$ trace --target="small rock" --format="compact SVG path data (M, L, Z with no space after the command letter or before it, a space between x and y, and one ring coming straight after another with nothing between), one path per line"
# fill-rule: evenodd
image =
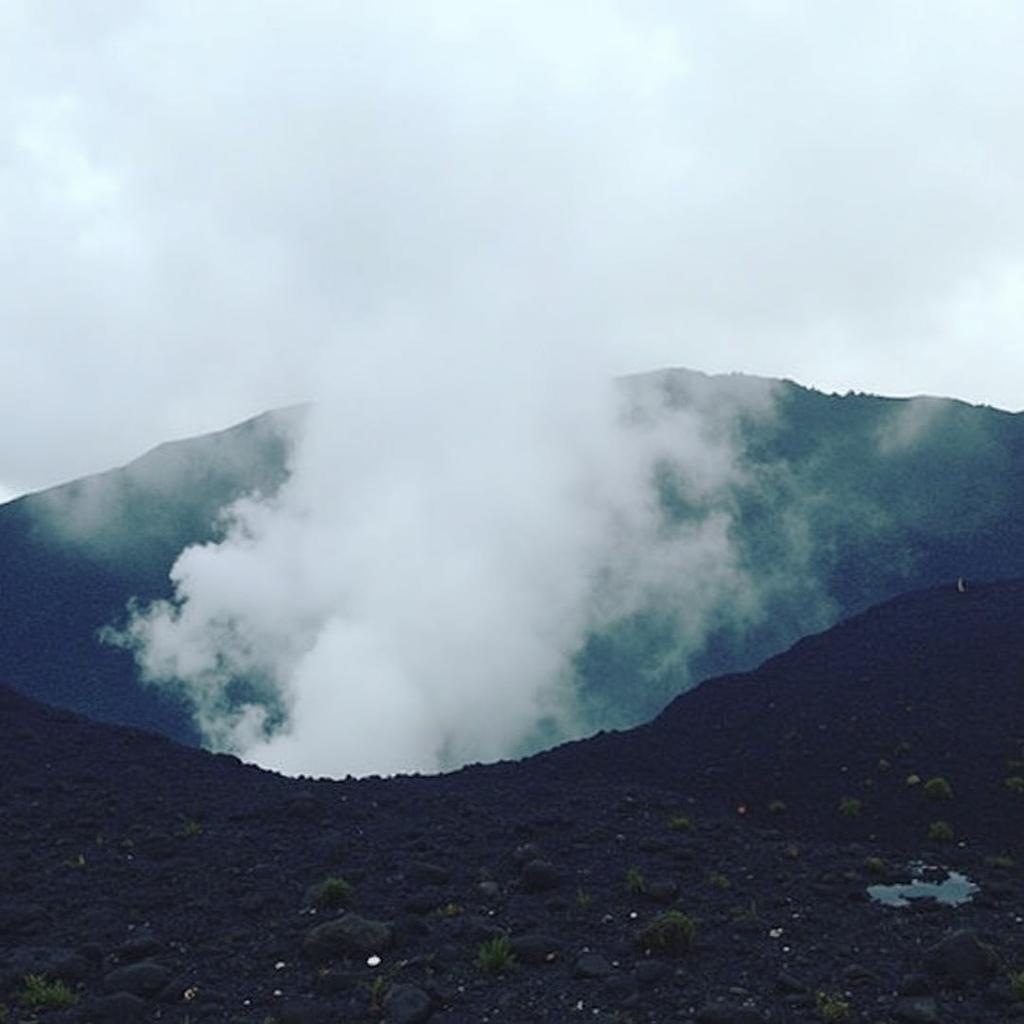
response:
M241 911L248 915L254 915L259 913L263 908L265 904L265 900L263 896L257 893L248 893L240 898L238 902L238 906Z
M698 1013L696 1018L697 1024L765 1024L765 1017L759 1012L753 1008L726 1003L717 1003L705 1006Z
M403 909L410 913L417 914L426 914L440 906L444 899L443 893L435 888L427 887L413 894L404 901Z
M393 926L393 941L399 944L416 939L424 938L430 935L432 930L429 924L422 916L407 914L397 919Z
M313 980L313 988L316 993L322 995L334 995L354 990L362 981L362 976L349 971L344 971L335 969L317 970Z
M280 1024L320 1024L328 1018L325 1008L313 1002L292 1000L276 1007L274 1018Z
M776 989L780 992L788 994L802 994L809 991L809 987L804 982L792 975L784 971L779 973L776 979Z
M931 996L905 996L898 999L893 1010L893 1015L897 1020L911 1024L935 1024L939 1020L936 1000Z
M119 992L114 994L100 997L90 1001L85 1008L87 1019L105 1024L132 1024L145 1018L147 1011L147 1003L137 996L126 992Z
M675 882L670 880L656 880L647 884L645 891L647 897L656 902L664 904L670 904L676 897L680 888Z
M873 980L877 977L872 971L860 964L852 963L843 969L843 976L846 981L850 983L864 982Z
M476 945L504 934L504 930L491 918L473 914L468 914L456 919L458 933L472 944Z
M553 962L557 957L560 950L560 944L550 936L542 933L533 933L513 937L510 942L514 954L519 962L527 964L541 964Z
M419 987L409 984L395 984L389 989L383 1001L383 1008L386 1019L393 1024L420 1024L428 1019L432 1012L432 1004L429 995Z
M319 802L315 795L306 789L291 796L285 800L282 809L285 815L294 820L309 820L318 816L321 810Z
M419 885L433 885L437 886L446 885L450 880L450 871L444 867L429 862L415 862L410 864L406 874L410 880Z
M540 849L538 845L534 843L527 843L519 845L512 853L513 861L521 867L533 860L540 859Z
M923 996L930 995L932 991L932 984L926 975L919 973L903 976L900 982L897 991L898 995L903 996Z
M138 839L135 844L135 850L141 856L153 861L164 861L169 860L177 856L179 852L179 843L174 837L165 832L153 830Z
M380 952L392 945L393 933L391 924L364 918L354 913L347 913L342 917L317 926L307 932L303 944L304 953L312 959L327 959L333 956L367 955Z
M636 981L640 987L646 988L655 985L666 977L670 972L669 966L661 960L648 960L638 964L634 972Z
M150 959L161 954L165 951L164 946L151 935L139 935L117 947L114 953L115 957L124 964L133 963L146 959Z
M925 951L924 966L928 972L957 987L990 977L998 970L999 962L997 954L993 948L980 940L973 930L964 929L953 932Z
M172 977L172 972L165 967L152 961L143 961L117 968L106 975L103 980L103 988L110 993L127 993L139 996L155 996L165 987Z
M573 966L574 977L586 979L597 979L606 977L611 971L611 966L606 958L596 953L583 953L576 960Z
M40 905L28 902L11 902L0 904L0 933L8 937L30 931L42 924L46 916L44 908Z
M528 893L538 893L557 888L560 883L560 877L553 865L546 861L535 859L524 864L520 874L520 880L523 890Z

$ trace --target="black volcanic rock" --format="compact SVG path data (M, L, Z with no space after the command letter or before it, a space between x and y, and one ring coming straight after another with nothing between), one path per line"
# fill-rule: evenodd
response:
M933 1010L944 1024L1007 1024L1018 1007L1001 973L1024 965L1021 795L1002 783L1024 752L1020 623L1024 581L973 586L966 596L951 586L898 598L797 646L750 674L707 681L644 728L573 743L523 762L468 768L450 775L336 782L287 779L139 731L91 722L0 688L0 903L12 928L0 931L0 1001L11 1024L42 1016L22 1005L28 972L62 979L77 1005L54 1020L363 1021L429 1012L431 1021L622 1019L644 1022L706 1019L815 1021L819 998L849 1003L851 1021L929 1020ZM895 881L910 881L919 862L964 873L981 891L958 907L922 900L900 909L868 899L878 860ZM675 910L697 922L696 943L681 956L637 947L634 936L660 915ZM451 867L443 904L411 920L401 906L415 888L414 865ZM352 883L346 912L327 921L302 898L331 871ZM524 955L499 974L478 965L483 941L509 935ZM519 872L538 858L558 867L559 895L524 892ZM658 904L625 883L637 875L679 886L671 904ZM910 776L949 778L953 796L936 804ZM938 806L961 839L938 844L925 835ZM837 809L842 796L864 801L852 818ZM294 801L316 805L316 814L283 815ZM372 940L335 939L339 924ZM138 974L138 996L115 994ZM333 836L330 864L316 840Z
M926 969L944 982L956 986L962 986L987 979L995 974L998 969L1000 961L996 951L972 930L962 929L953 932L925 951L923 963Z
M386 1019L394 1024L421 1024L430 1018L432 1011L432 1004L429 995L417 986L401 984L391 986L383 1002L383 1008Z
M976 585L961 595L952 581L939 588L893 599L816 636L806 638L753 672L712 679L679 697L651 723L628 732L602 734L580 744L567 744L528 762L539 772L572 765L583 775L679 786L689 795L713 801L719 809L762 824L785 828L797 822L818 832L854 839L875 833L912 835L924 842L932 821L950 819L957 839L984 833L1012 845L1020 838L1019 818L1024 802L1004 783L1024 754L1024 580ZM954 799L937 804L925 794L923 781L943 777L953 785ZM844 800L859 801L859 814L844 814Z
M393 944L393 927L389 923L371 920L352 912L344 914L341 918L318 925L308 932L303 942L303 951L313 960L324 960L333 957L365 956L383 953Z
M172 979L172 972L158 963L147 960L116 968L103 977L103 986L106 991L112 993L127 993L138 996L154 996L163 990Z

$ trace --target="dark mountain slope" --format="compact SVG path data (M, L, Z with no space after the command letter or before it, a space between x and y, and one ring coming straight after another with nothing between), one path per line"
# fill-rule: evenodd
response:
M39 1015L26 1005L28 973L62 980L77 1004L45 1020L305 1021L515 1021L582 1019L713 1024L932 1021L1001 1024L1021 1016L1007 972L1024 967L1021 795L1001 786L1003 748L1022 731L1020 614L1024 581L954 591L932 591L900 598L794 648L748 677L706 681L645 729L571 744L535 758L436 777L338 782L289 780L138 731L96 724L0 688L0 1004L17 1024ZM869 884L907 881L917 858L964 872L981 890L961 907L919 902L901 910L868 899ZM953 785L953 799L930 801L967 842L932 842L884 809L888 799L929 800L905 782L903 758L925 777L938 767ZM899 735L911 744L865 797L860 818L840 817L831 802L846 786L832 777L841 760L852 783L863 773L853 758ZM692 949L661 950L646 929L671 910L697 921ZM477 962L483 943L507 934L518 960L493 974ZM317 886L330 875L351 885L340 908L323 903ZM782 724L798 730L792 754L775 742ZM764 817L761 794L787 802L785 813Z
M147 726L191 743L198 740L186 711L156 691L139 686L132 656L98 643L99 629L122 616L131 596L147 600L170 595L169 571L178 554L189 544L210 541L219 536L219 512L238 497L251 492L274 493L286 477L290 433L297 427L301 409L265 414L224 432L162 445L123 468L24 497L0 507L0 673L9 684L40 699L87 713L95 718Z
M818 834L881 835L923 839L932 820L948 820L960 836L984 835L1010 844L1023 836L1024 795L1005 781L1024 774L1024 580L971 585L961 594L954 583L893 599L816 636L808 637L751 673L715 678L680 696L651 723L628 732L608 734L577 744L568 744L530 762L540 772L570 770L587 775L679 786L727 810L744 804L752 818L782 826L792 819ZM952 786L953 799L928 799L925 782L943 776ZM838 803L847 796L863 803L860 813L843 815ZM773 816L767 808L775 800L785 801L786 811Z
M939 585L960 575L982 579L1010 578L1024 574L1024 415L938 398L893 399L861 394L828 395L785 381L760 381L742 376L708 377L681 369L631 378L625 382L649 416L670 417L675 410L700 409L713 433L728 435L738 454L739 477L717 498L734 520L730 534L761 611L753 616L737 616L726 606L712 620L701 650L686 649L674 611L658 603L589 640L577 660L584 688L597 694L610 724L632 724L653 714L685 686L708 676L749 669L800 638L898 593ZM702 509L688 498L685 472L667 463L658 480L668 531ZM766 415L763 393L772 388L772 408Z

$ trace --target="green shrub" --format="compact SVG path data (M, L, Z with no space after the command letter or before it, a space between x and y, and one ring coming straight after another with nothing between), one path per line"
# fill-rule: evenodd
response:
M690 832L694 830L695 826L693 820L685 814L678 813L670 816L667 821L668 828L672 831L681 832Z
M23 980L23 989L18 1000L24 1008L41 1010L52 1009L65 1009L77 1003L77 996L60 980L49 980L44 974L27 974Z
M1004 779L1003 783L1006 788L1017 793L1024 794L1024 777L1018 776L1011 776Z
M850 1009L850 1003L837 995L818 991L816 995L816 1008L822 1020L831 1024L848 1019Z
M1024 969L1020 970L1010 971L1008 977L1011 993L1015 1001L1024 1002Z
M928 839L938 842L948 842L953 840L955 834L952 825L948 822L939 820L929 824L928 831Z
M843 797L839 803L839 811L843 816L852 818L860 815L863 809L863 801L855 797Z
M768 811L773 815L780 815L785 813L787 809L787 805L783 800L775 799L768 804Z
M696 923L687 915L679 911L668 911L652 919L637 935L637 943L643 950L670 955L680 955L692 949L696 934Z
M582 887L578 887L576 895L576 904L579 909L585 911L592 905L592 896Z
M1015 865L1015 859L1007 853L1002 854L994 855L987 858L987 864L991 867L1005 870L1012 869Z
M626 871L625 883L625 887L628 894L633 895L643 894L646 890L646 885L644 876L637 866L632 866Z
M706 877L706 882L711 887L723 891L729 889L731 884L728 878L722 873L715 871L710 871Z
M508 937L504 935L499 935L483 942L478 949L476 961L479 968L487 973L501 973L513 966L515 962L515 957Z
M923 784L923 791L931 800L950 800L953 796L953 791L948 781L942 777L933 777Z
M316 902L320 907L338 907L347 902L351 895L352 886L345 878L334 876L329 876L322 881L317 889Z
M875 856L867 856L864 861L864 868L869 874L880 875L885 873L887 869L886 861L883 858Z

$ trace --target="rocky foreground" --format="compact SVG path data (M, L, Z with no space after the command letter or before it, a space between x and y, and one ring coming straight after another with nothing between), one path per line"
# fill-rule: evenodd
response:
M458 1022L600 1021L753 1024L760 1022L1007 1022L1024 1016L1024 584L1018 581L909 595L802 643L754 673L706 682L640 730L596 737L520 763L471 768L444 777L357 781L291 780L137 731L97 724L0 689L0 1019L19 1021ZM950 870L963 878L957 906L921 898L893 907L871 897L869 886L945 880Z

